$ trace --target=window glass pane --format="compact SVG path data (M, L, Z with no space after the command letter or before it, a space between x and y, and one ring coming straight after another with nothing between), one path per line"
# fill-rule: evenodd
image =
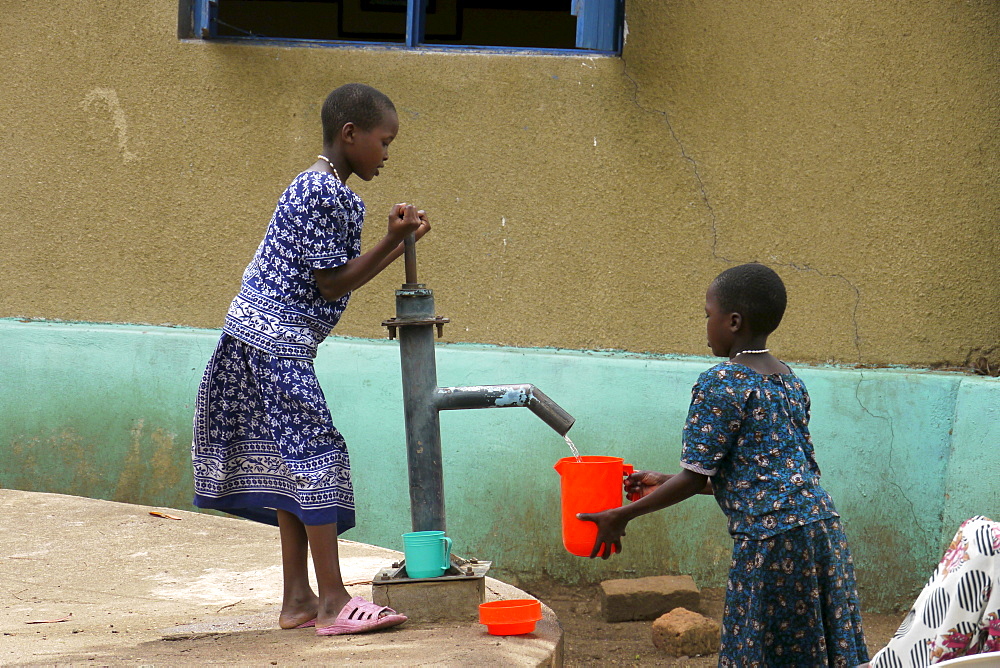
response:
M284 38L322 40L404 42L406 0L219 0L217 34L221 37L252 37L278 39Z
M574 49L576 40L576 19L571 13L571 0L434 0L433 7L428 6L424 43L475 46L493 46Z

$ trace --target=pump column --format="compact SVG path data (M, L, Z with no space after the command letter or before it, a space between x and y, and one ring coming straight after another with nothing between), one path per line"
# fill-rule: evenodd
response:
M437 386L434 340L434 329L439 319L435 318L433 292L416 283L406 283L396 294L397 326L399 335L410 491L412 531L446 530L439 413L435 404L435 393Z

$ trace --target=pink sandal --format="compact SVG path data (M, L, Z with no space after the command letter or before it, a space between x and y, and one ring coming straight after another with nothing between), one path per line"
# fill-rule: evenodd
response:
M338 615L334 624L323 627L316 626L316 634L322 636L353 634L362 633L395 626L407 621L407 617L388 607L379 606L364 599L356 596L347 603Z

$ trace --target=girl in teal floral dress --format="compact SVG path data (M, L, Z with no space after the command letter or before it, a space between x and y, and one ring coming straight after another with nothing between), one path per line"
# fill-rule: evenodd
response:
M768 353L766 338L780 323L786 304L785 287L775 271L757 263L736 266L720 274L709 287L706 298L707 336L713 355L729 358L701 374L693 389L693 398L683 432L682 471L674 476L639 470L625 481L631 504L600 513L579 515L580 519L597 522L598 536L592 556L609 557L613 549L620 552L626 524L635 517L678 503L700 492L714 494L727 519L734 546L726 597L719 665L725 667L853 667L868 663L850 551L831 496L820 486L820 475L808 429L810 398L803 383L789 367Z

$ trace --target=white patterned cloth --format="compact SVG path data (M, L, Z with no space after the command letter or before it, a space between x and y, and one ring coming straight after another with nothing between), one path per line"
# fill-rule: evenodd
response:
M276 508L294 513L306 525L337 524L338 534L354 526L354 501L348 452L343 438L335 427L310 360L277 357L223 334L205 373L197 396L192 453L196 507L219 510L269 524L277 524Z
M963 522L943 558L888 645L877 653L871 662L872 668L921 668L950 659L1000 650L1000 524L979 515ZM1000 654L996 663L1000 667Z
M280 198L264 238L243 274L242 285L227 314L224 330L236 338L274 355L307 359L315 358L317 345L323 341L339 320L350 298L350 293L332 302L326 300L320 293L313 276L313 270L335 268L360 255L362 230L365 208L360 198L337 178L324 172L306 171L296 177Z
M298 175L280 198L264 238L245 271L240 291L230 306L222 336L202 379L195 407L192 452L196 506L220 510L276 525L276 508L294 513L305 525L337 524L338 533L354 526L354 500L346 442L335 427L312 363L318 347L338 321L351 295L329 302L320 295L312 270L339 267L360 254L364 207L359 197L329 173L307 171Z

